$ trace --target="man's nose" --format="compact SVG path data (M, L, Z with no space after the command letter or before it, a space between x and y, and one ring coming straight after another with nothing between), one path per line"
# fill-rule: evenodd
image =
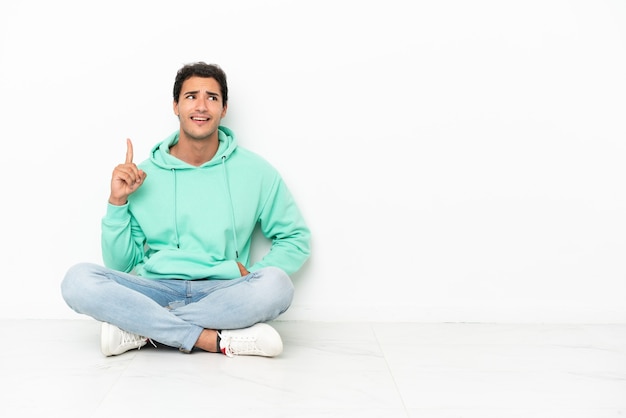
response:
M203 111L207 109L208 109L208 104L206 99L199 99L201 100L197 100L196 105L197 110L199 110Z

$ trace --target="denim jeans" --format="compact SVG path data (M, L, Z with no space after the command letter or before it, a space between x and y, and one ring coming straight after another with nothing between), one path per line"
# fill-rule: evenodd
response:
M126 331L146 337L163 344L190 352L203 329L223 330L245 328L260 322L273 320L288 309L293 298L294 288L291 280L285 272L275 267L267 267L251 273L244 277L228 280L153 280L113 270L92 263L80 263L69 269L61 285L62 295L68 306L78 313L88 315L99 321L110 323Z

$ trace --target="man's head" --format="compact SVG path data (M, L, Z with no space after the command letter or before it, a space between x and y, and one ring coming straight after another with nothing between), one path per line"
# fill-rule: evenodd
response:
M180 122L180 141L184 142L188 140L199 141L208 140L217 144L219 135L218 130L222 119L227 115L227 97L228 93L225 74L219 66L213 64L208 66L204 61L186 65L179 70L176 77L173 93L174 97L173 110Z
M173 98L175 103L178 103L180 96L183 83L188 79L195 76L197 77L210 78L215 79L220 86L223 106L226 107L228 98L228 89L226 75L224 71L216 64L207 64L203 62L195 62L197 63L188 64L179 69L176 76L173 91Z

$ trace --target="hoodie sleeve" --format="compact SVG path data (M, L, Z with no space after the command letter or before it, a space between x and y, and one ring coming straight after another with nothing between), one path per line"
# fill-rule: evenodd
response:
M112 269L125 272L131 272L136 265L144 258L144 249L145 237L142 231L134 221L127 205L119 206L108 204L107 211L101 222L101 239L102 255L105 266Z
M254 271L267 266L274 266L283 269L287 274L291 274L299 270L310 255L310 232L291 194L281 178L277 177L272 186L270 192L261 212L260 223L262 233L272 242L270 250L261 260L248 269Z

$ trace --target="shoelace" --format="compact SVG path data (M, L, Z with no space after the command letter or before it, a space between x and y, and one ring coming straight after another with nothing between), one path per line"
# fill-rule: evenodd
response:
M247 354L249 355L254 354L262 354L262 351L257 347L256 342L256 338L252 337L238 337L234 339L230 336L224 339L220 333L221 342L224 346L222 352L229 357L233 357L234 355Z
M139 335L128 332L122 330L121 345L131 344L132 345L138 345L138 351L143 346L142 342L149 341L156 349L156 345L151 339L143 337Z

